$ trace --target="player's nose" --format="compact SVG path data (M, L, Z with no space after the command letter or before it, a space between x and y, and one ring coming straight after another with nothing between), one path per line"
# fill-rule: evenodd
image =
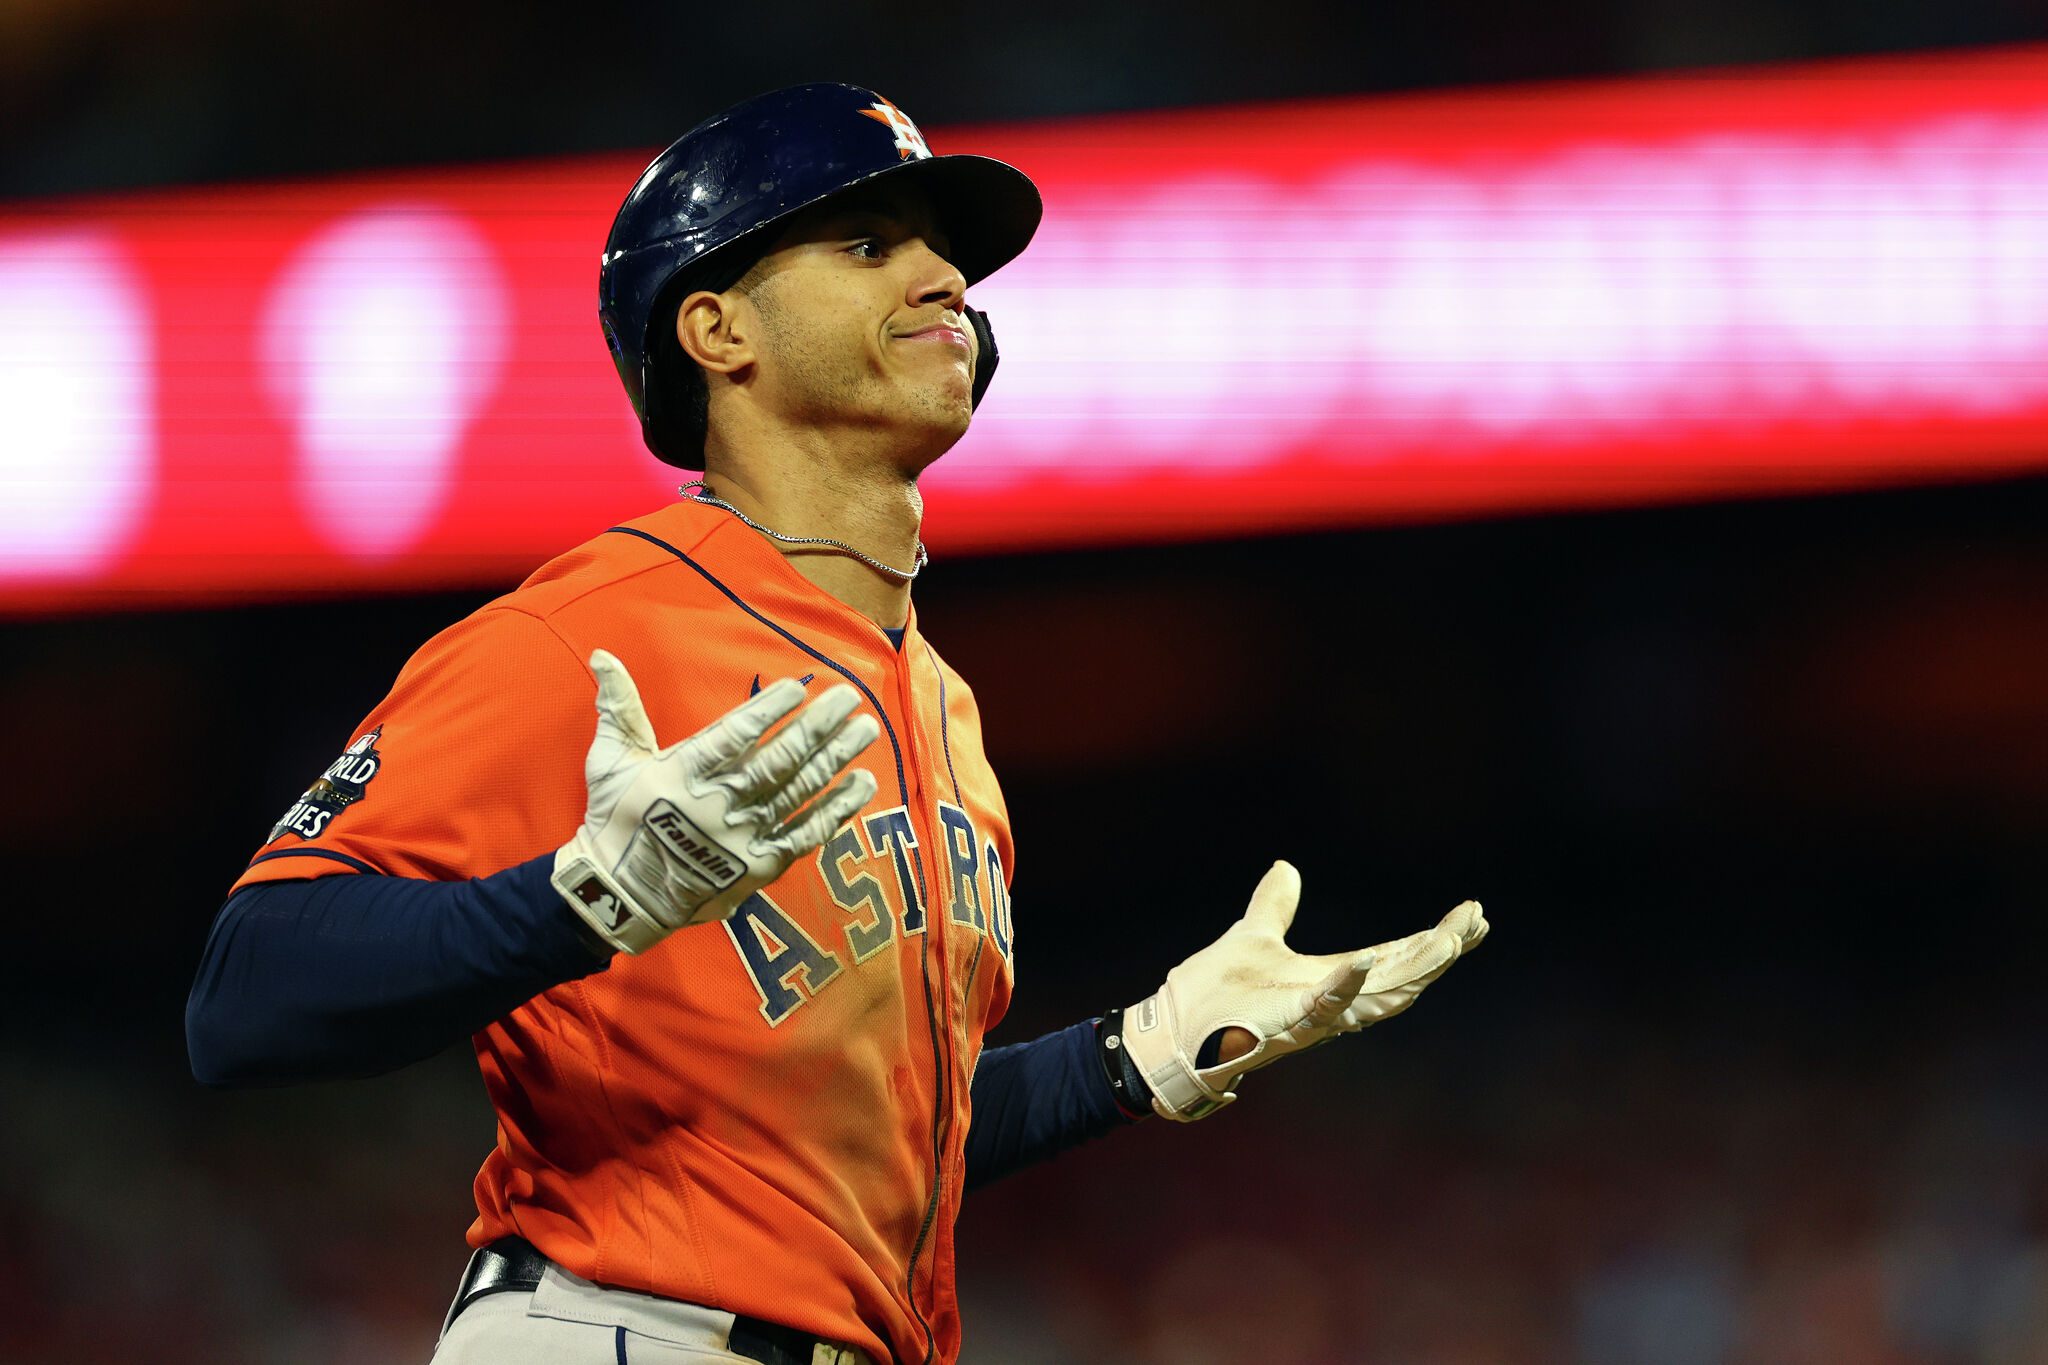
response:
M937 305L957 312L963 304L966 287L964 276L952 263L920 238L912 255L914 261L906 300L913 306Z

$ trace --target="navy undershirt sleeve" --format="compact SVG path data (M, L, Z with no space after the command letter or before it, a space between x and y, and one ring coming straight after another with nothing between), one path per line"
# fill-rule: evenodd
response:
M972 1121L966 1144L967 1189L973 1190L1133 1122L1119 1108L1097 1055L1096 1021L1091 1019L1026 1043L984 1050L979 1059L971 1085Z
M550 885L552 853L487 877L454 883L366 874L258 884L231 896L215 920L186 1009L188 1049L194 1075L209 1086L253 1086L372 1075L396 1069L462 1040L548 988L602 969L610 959Z
M381 1074L424 1058L473 1034L547 988L603 969L610 956L589 937L549 884L552 854L485 878L449 883L366 874L260 884L233 895L215 921L187 1007L187 1041L194 1075L209 1086L256 1086ZM966 1145L968 1188L974 1189L1127 1124L1098 1061L1095 1020L1026 1043L984 1051L972 1082L973 1121Z

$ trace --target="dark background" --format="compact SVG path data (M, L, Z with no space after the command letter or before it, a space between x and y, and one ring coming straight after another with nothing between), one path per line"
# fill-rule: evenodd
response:
M2028 40L2048 36L2045 0L1672 0L1261 0L1057 0L989 5L851 0L709 5L663 0L349 0L13 0L0 7L0 196L663 144L705 115L753 93L803 80L847 79L879 89L926 126L1114 110L1604 74Z
M1465 895L1485 901L1495 935L1404 1019L1248 1080L1243 1103L1190 1130L1156 1121L975 1196L960 1229L969 1361L1548 1365L2031 1365L2048 1361L2048 1023L2039 986L2048 825L2048 479L1979 486L937 564L918 587L924 630L976 686L1014 814L1020 996L996 1041L1014 1041L1137 997L1233 918L1268 860L1287 855L1307 880L1296 946L1330 952L1421 929ZM335 754L417 644L494 593L8 623L0 629L0 850L13 870L11 988L0 995L0 1361L423 1361L462 1258L468 1181L492 1137L481 1085L461 1051L381 1081L234 1095L202 1091L183 1070L181 1004L212 910L273 819ZM0 6L0 194L18 195L658 143L727 101L792 80L842 76L878 86L926 124L1275 96L1558 77L2048 36L2048 11L2012 0L1938 4L1439 3L749 7L75 2Z

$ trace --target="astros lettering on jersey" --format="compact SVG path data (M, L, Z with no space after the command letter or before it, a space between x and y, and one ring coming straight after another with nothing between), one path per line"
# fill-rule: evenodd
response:
M1005 1012L1012 990L1011 831L970 690L919 635L914 613L899 651L875 624L817 588L729 513L686 501L602 534L423 646L340 761L291 811L236 885L354 871L443 880L482 876L554 851L583 820L595 683L584 661L601 646L630 667L662 743L685 738L780 676L852 682L881 721L884 739L864 757L880 786L867 810L718 927L694 927L592 975L547 990L475 1036L474 1045L498 1120L498 1142L477 1177L473 1247L515 1233L582 1278L769 1319L895 1360L953 1359L959 1347L951 1239L963 1186L969 1084L984 1034Z

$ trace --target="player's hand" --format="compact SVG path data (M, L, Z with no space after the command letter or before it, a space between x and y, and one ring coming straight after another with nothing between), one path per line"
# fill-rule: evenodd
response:
M556 855L552 884L601 937L626 952L637 954L686 925L728 918L742 901L828 838L876 794L876 779L864 768L840 774L881 733L875 716L855 713L860 698L850 685L835 685L804 706L804 687L792 678L779 680L692 737L660 748L637 690L622 662L600 649L589 660L598 680L596 736L586 760L587 814L579 831Z
M1425 988L1485 937L1489 927L1477 902L1462 902L1432 929L1360 951L1326 956L1304 956L1289 949L1282 938L1293 920L1302 885L1297 870L1278 861L1260 882L1243 917L1212 944L1174 968L1159 991L1123 1012L1123 1043L1152 1091L1155 1111L1179 1121L1195 1120L1236 1099L1235 1084L1245 1072L1404 1011ZM1252 1040L1249 1046L1223 1047L1215 1065L1199 1067L1203 1045L1212 1035L1241 1029Z

